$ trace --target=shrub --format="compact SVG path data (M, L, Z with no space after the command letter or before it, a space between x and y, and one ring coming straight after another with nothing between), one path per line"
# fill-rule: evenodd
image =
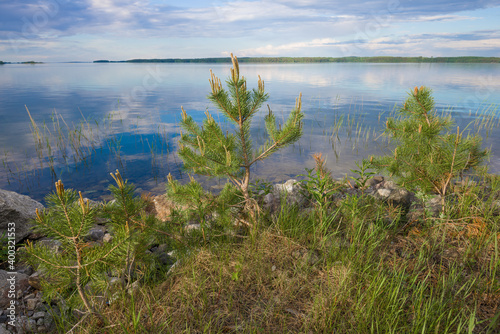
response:
M481 149L482 138L478 135L468 135L464 137L458 126L454 132L449 131L453 125L451 118L438 116L434 107L434 102L430 89L423 87L415 87L399 111L399 117L387 119L385 132L397 145L390 156L379 157L373 158L372 165L379 170L384 170L397 177L400 183L408 189L421 190L427 192L431 191L440 195L444 209L445 197L453 179L470 169L476 168L483 160L488 152Z
M103 320L92 294L109 288L109 274L113 273L120 278L124 289L129 288L141 269L143 274L150 268L152 259L146 255L146 247L163 235L156 227L157 220L152 216L143 215L144 201L133 196L134 187L123 180L118 171L112 175L118 186L109 186L115 198L114 203L110 203L102 208L93 207L82 197L82 193L71 189L65 190L62 181L56 182L56 192L47 196L48 211L36 211L35 230L61 243L60 252L55 252L45 245L28 243L26 247L28 262L44 273L43 289L45 298L49 300L53 299L64 298L68 306L77 308L83 304L89 314L94 314ZM86 237L91 229L97 222L98 216L103 216L109 219L108 227L112 230L112 241L101 243L91 242ZM91 289L86 285L90 283Z

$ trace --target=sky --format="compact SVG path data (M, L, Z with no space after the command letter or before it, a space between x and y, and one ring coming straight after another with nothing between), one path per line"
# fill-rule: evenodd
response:
M355 56L500 56L500 0L382 0L366 1L332 0L260 0L256 1L208 0L161 1L157 0L0 0L0 61L31 61L56 62L65 61L122 60L140 58L186 58L227 57L231 52L240 57L251 56L332 57Z

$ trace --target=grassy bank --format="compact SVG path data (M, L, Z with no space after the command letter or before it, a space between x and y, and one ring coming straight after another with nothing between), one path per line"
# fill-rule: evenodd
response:
M273 214L262 210L256 229L237 228L221 217L215 219L204 229L186 231L181 228L177 235L183 246L176 249L177 264L171 269L164 267L160 274L142 279L142 286L131 294L124 292L110 305L99 305L104 322L95 317L88 317L81 321L68 315L59 319L60 333L72 329L76 333L357 333L497 333L500 325L500 232L498 198L500 191L500 177L487 175L481 181L456 184L452 201L447 201L445 215L422 217L411 221L407 208L381 202L359 190L350 190L341 182L324 206L310 198L306 209L284 204ZM165 217L165 223L174 226L186 218L187 211L181 210Z

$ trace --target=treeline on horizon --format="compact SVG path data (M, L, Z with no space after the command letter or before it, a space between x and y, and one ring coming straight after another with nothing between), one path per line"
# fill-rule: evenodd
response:
M0 61L0 65L7 64L43 64L43 62L30 61L18 62L8 62Z
M392 57L388 56L366 57L361 57L351 56L349 57L341 57L337 58L333 57L244 57L238 58L240 63L327 63L331 62L336 63L500 63L500 57L478 57L474 56L452 57ZM94 61L94 63L184 63L231 63L231 57L222 57L220 58L197 58L187 59L177 58L155 59L134 59L121 61L99 60Z

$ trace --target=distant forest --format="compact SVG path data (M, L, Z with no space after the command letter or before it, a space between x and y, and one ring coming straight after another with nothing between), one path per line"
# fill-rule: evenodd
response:
M28 61L22 62L8 62L0 61L0 65L7 64L43 64L43 62Z
M456 57L390 57L386 56L374 57L342 57L338 58L330 57L244 57L238 58L240 63L330 63L418 63L500 63L500 57L476 57L472 56ZM132 63L231 63L231 57L225 57L221 58L204 58L184 59L178 58L156 59L134 59L122 61L96 60L94 63L121 63L125 62Z

